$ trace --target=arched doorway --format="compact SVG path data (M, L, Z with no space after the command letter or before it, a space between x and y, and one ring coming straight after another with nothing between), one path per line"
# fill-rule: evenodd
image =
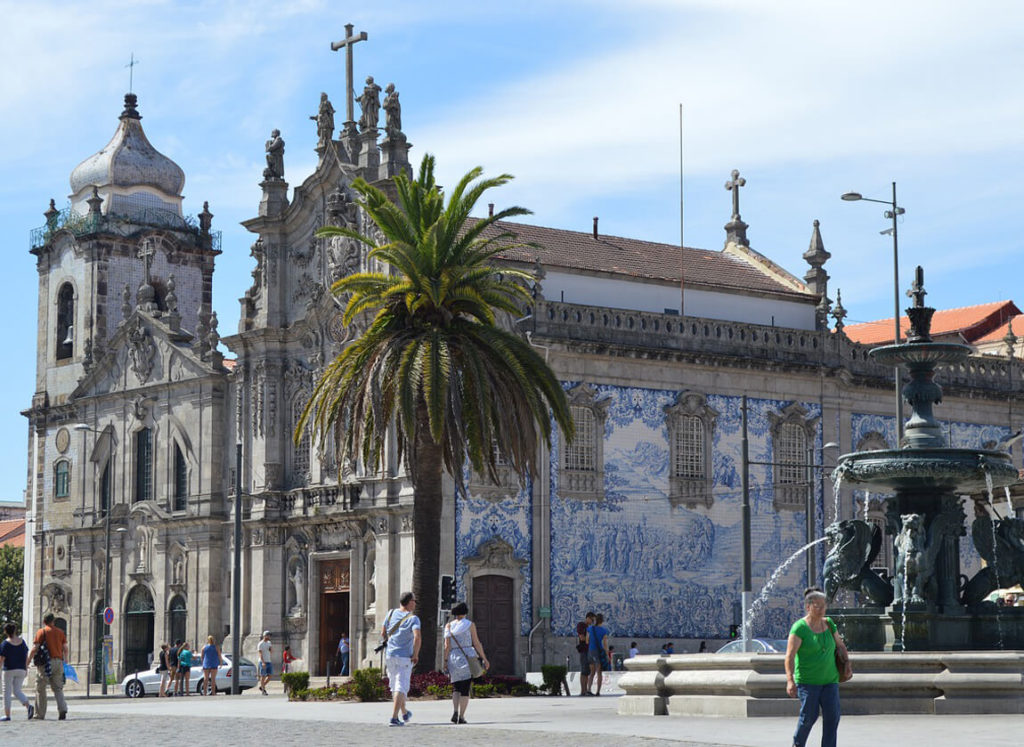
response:
M124 665L125 672L146 671L149 667L149 657L154 649L154 621L155 615L153 597L145 586L135 586L130 593L126 603Z
M477 626L478 634L491 666L490 671L495 674L515 674L515 626L514 583L511 577L499 575L481 575L472 578L472 602L471 615Z
M170 621L168 642L172 643L184 640L186 636L187 610L185 602L181 595L176 595L171 601L169 608L169 617Z

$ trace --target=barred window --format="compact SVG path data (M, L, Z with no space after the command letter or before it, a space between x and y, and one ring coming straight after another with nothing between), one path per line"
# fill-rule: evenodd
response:
M565 446L565 468L569 470L582 471L595 471L595 421L593 412L590 408L579 406L571 406L571 412L575 426L575 437L573 441Z
M297 445L290 439L292 443L292 453L290 481L291 487L298 487L304 485L309 480L310 460L310 441L308 429L304 429L301 439ZM292 419L293 429L297 424L304 408L304 399L300 396L295 399L293 405Z
M68 498L70 491L70 463L66 460L61 460L55 466L55 498Z
M153 499L153 487L152 438L152 431L148 427L136 432L135 439L135 502L145 501Z
M173 511L181 511L185 510L187 506L188 488L188 480L187 463L179 446L175 443L174 472L174 492Z
M698 416L685 416L680 418L675 431L676 446L673 472L676 477L693 478L697 479L704 478L706 466L705 453L706 444L705 439L706 431L704 423Z
M807 434L805 429L802 425L795 423L783 423L778 432L778 442L776 446L776 461L778 462L777 481L782 484L790 484L805 483L807 479L805 462L807 458Z

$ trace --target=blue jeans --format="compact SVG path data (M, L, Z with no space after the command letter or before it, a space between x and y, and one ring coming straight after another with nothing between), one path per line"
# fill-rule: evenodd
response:
M820 708L823 720L821 747L836 747L837 731L841 713L838 683L824 685L809 685L797 684L797 690L801 705L797 727L793 739L794 747L805 747L806 741L812 727L817 720Z
M349 664L350 652L340 652L341 662L341 668L340 675L345 676L349 676Z

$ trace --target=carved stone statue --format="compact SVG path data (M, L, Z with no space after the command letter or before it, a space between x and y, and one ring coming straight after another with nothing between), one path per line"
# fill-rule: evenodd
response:
M284 176L284 154L285 144L278 129L274 129L271 134L271 138L266 143L266 154L267 166L263 174L264 178L268 180L283 180Z
M996 519L994 528L992 518L986 514L976 518L972 525L972 539L979 554L986 562L986 566L979 571L965 585L962 601L965 605L972 606L983 602L998 586L1009 587L1024 581L1024 520L1014 518Z
M376 129L378 124L380 104L380 100L379 95L382 88L375 84L373 77L369 76L366 80L364 91L357 99L361 108L361 116L359 122L359 128L361 132Z
M291 580L294 589L295 599L295 603L291 610L292 615L302 612L305 595L305 580L303 564L300 562L296 562Z
M335 110L330 102L326 93L321 93L318 115L309 116L317 125L318 142L317 149L319 151L327 147L333 138L335 123L334 116Z
M387 137L397 139L404 137L402 132L401 111L401 105L399 99L399 95L393 83L389 83L385 89L386 95L383 102L383 107L386 117L385 130Z
M178 553L174 558L172 570L172 584L181 585L185 583L185 561L183 553Z
M831 524L826 530L831 547L824 564L823 575L827 600L830 604L841 587L866 594L877 606L887 606L893 601L893 590L891 584L872 571L871 564L877 556L881 546L882 534L880 528L858 519L850 519Z
M924 525L924 517L917 513L902 515L902 528L895 541L897 556L895 567L895 595L905 603L923 603L926 598L935 596L930 593L934 584L933 573L934 569L927 551L927 536Z

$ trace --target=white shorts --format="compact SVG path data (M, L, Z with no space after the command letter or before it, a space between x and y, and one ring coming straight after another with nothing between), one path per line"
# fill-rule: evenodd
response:
M393 694L398 693L408 694L410 686L412 667L412 660L408 657L388 657L386 660L386 668L389 680L390 688Z

